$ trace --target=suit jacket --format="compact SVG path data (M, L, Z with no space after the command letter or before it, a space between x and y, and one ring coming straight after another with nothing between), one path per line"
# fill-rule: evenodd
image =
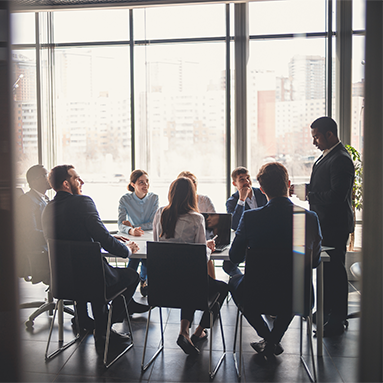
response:
M44 211L42 217L42 223L44 234L47 240L51 238L63 240L82 241L91 241L100 242L101 246L110 253L123 258L129 257L131 253L130 249L111 235L102 223L95 205L93 201L90 197L82 195L74 195L63 191L59 191L53 200L49 202ZM119 276L115 269L109 265L104 257L105 267L105 274L107 286L112 286L118 282Z
M250 207L246 201L244 206L238 205L239 193L237 190L226 202L226 207L227 213L232 213L232 229L235 230L237 229L238 225L244 211L250 209ZM260 189L252 187L253 193L256 199L258 207L264 206L267 202L266 196L262 193Z
M270 200L265 206L244 212L229 252L230 260L234 263L240 263L246 260L246 266L251 262L256 263L256 274L250 281L246 280L247 269L244 277L245 287L254 291L253 299L261 306L266 313L275 312L274 307L291 307L292 291L288 288L292 286L291 282L293 262L292 254L293 244L293 211L298 212L297 216L304 213L305 221L305 233L304 237L305 253L305 266L311 265L315 268L320 262L321 242L322 236L317 214L295 206L287 197L278 197ZM311 290L306 286L305 293ZM256 261L249 257L257 257Z
M351 200L355 172L353 163L351 158L343 144L341 142L322 159L314 164L308 189L308 198L311 210L317 213L323 231L328 231L341 230L349 233L354 231L354 221Z
M43 232L41 219L43 210L47 204L38 194L37 192L32 189L19 197L17 203L17 227L20 236L23 240L20 243L20 255L18 260L19 276L32 276L32 283L37 283L42 281L49 283L49 265L47 253L47 244Z

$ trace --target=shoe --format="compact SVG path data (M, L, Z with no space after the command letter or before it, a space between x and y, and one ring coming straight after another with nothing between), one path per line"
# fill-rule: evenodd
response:
M131 300L128 305L128 310L129 314L138 313L142 313L146 312L150 310L150 306L146 305L140 304L131 299Z
M253 349L258 353L261 354L263 353L268 354L279 355L283 353L284 351L283 347L282 347L281 343L274 344L266 341L264 339L259 342L251 342L250 344Z
M251 342L250 345L258 354L263 353L267 343L266 340L262 339L261 341L257 342Z
M205 329L204 332L204 336L200 337L197 337L197 336L193 334L191 337L191 342L192 340L193 344L195 344L202 341L207 340L208 335L207 334Z
M276 345L275 343L274 351L274 355L279 355L283 353L284 351L283 347L282 347L281 343L277 343Z
M182 335L180 334L176 342L177 344L186 354L191 355L198 355L200 352L198 348L196 347L191 343Z
M110 337L110 341L117 342L127 342L127 341L131 340L130 334L117 332L113 329L111 329ZM96 329L95 331L94 329L93 334L95 341L96 349L101 350L103 350L105 346L106 340L106 334L100 334L102 335L97 334Z
M324 325L323 332L323 337L333 337L341 335L344 333L345 327L343 323L344 322L333 322L329 321Z
M143 297L147 297L148 293L148 286L146 280L145 281L141 281L140 286L140 292Z

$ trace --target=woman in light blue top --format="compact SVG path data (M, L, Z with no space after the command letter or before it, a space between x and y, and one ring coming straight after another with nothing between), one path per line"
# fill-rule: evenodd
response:
M118 227L120 232L133 236L142 236L145 230L152 230L154 216L159 206L158 195L149 191L149 180L147 172L137 169L132 172L130 176L130 182L128 186L129 193L122 196L119 202L118 215ZM141 282L140 291L143 296L147 296L147 286L146 281L147 275L146 260L138 259L130 259L128 267L137 270L139 264L141 261L141 269L140 276Z

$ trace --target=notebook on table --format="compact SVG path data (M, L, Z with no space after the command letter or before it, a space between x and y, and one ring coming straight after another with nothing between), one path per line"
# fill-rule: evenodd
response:
M232 215L228 213L201 213L205 219L206 239L208 240L212 239L216 236L215 240L216 248L215 252L221 252L230 246L231 232L231 225Z

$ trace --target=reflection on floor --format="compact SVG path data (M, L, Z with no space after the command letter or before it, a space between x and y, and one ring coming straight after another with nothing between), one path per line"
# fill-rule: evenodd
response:
M135 346L109 369L105 370L102 363L102 357L97 354L92 335L88 334L51 361L45 362L44 356L51 318L46 312L36 319L32 330L26 330L24 323L33 309L24 309L20 311L20 325L23 362L21 367L25 381L32 382L147 382L208 382L209 347L207 342L201 346L201 354L196 357L187 357L176 344L179 327L179 310L166 310L165 315L165 347L163 352L145 373L141 373L141 362L145 332L147 314L134 315L132 321ZM255 353L248 343L259 339L254 330L244 320L243 382L309 382L308 377L299 358L299 318L296 316L281 342L286 352L267 363ZM347 332L337 338L324 338L324 357L316 358L318 382L356 382L357 351L359 319L350 319ZM235 305L231 299L221 310L228 353L215 378L214 382L233 382L237 381L232 352L236 311ZM46 295L44 284L33 285L22 280L20 282L21 302L40 299ZM147 356L154 352L160 339L158 309L154 309L152 316ZM359 310L359 292L350 283L349 313ZM69 339L73 334L70 317L64 314L65 339ZM218 358L221 345L218 330L214 338L213 348L217 351L212 356ZM137 291L134 299L145 304L145 299ZM57 331L53 336L52 348L56 346ZM226 276L218 271L218 279L227 280ZM314 346L316 354L316 341L314 337Z

